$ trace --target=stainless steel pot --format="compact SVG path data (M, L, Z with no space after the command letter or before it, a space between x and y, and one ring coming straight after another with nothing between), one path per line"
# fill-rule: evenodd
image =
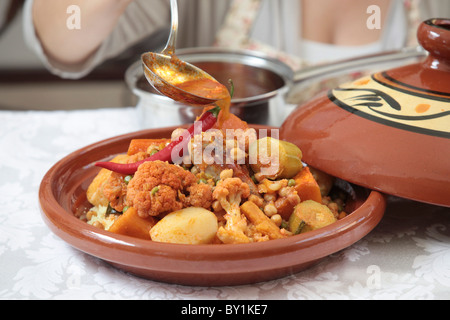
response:
M215 48L180 49L177 54L181 59L194 64L207 71L223 84L227 84L229 78L233 80L235 88L235 93L232 100L231 111L242 119L252 124L261 124L279 127L296 106L312 98L310 88L330 79L340 81L346 76L354 72L369 72L386 69L405 64L423 57L425 53L419 48L413 48L397 51L371 55L342 61L305 68L295 74L290 67L282 62L268 57L262 53L244 50L240 51ZM183 105L157 93L148 83L144 77L141 62L138 61L129 67L126 73L126 83L138 98L137 107L142 127L146 128L174 126L193 122L198 115L202 112L203 108Z
M293 71L285 64L262 54L250 51L241 51L211 48L197 48L193 49L182 49L177 51L177 56L181 59L197 66L208 72L220 82L226 85L229 79L233 81L235 89L231 104L231 111L245 121L254 124L267 124L277 126L281 124L290 110L286 109L285 97L290 88L293 77ZM148 83L144 77L141 62L137 62L130 66L126 73L126 81L129 87L139 99L137 106L142 128L161 127L192 123L198 115L202 112L203 108L183 105L157 93Z

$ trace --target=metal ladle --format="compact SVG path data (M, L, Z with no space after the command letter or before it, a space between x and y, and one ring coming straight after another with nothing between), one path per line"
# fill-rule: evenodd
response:
M221 98L216 99L209 97L205 97L197 95L179 88L176 86L189 81L203 79L208 79L216 82L220 85L212 76L200 69L186 62L182 61L176 57L175 53L178 25L178 9L177 0L171 0L171 22L172 26L168 41L165 47L161 53L148 52L143 54L141 58L143 63L145 77L150 84L160 93L176 101L193 105L208 105L213 104Z

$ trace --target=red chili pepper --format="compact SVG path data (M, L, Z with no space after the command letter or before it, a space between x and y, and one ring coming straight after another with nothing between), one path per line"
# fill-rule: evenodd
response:
M135 173L140 165L145 162L150 161L167 161L173 163L172 154L173 149L176 147L180 148L180 152L187 146L190 140L194 134L195 125L192 125L187 129L188 135L185 134L180 136L177 140L173 141L163 149L155 154L145 159L138 162L127 164L123 164L111 162L98 162L94 165L122 174L131 175ZM198 121L202 123L202 132L212 128L216 122L220 111L220 107L216 107L207 111L202 115ZM183 139L186 137L188 139Z

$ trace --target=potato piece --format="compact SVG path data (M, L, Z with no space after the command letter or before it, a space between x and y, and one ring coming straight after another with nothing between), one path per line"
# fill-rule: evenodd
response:
M167 215L156 224L150 231L150 236L153 241L160 242L186 244L209 244L214 241L218 228L218 222L215 214L203 208L191 207L173 212Z
M315 168L309 167L311 173L318 184L321 192L322 197L324 197L328 195L334 184L335 178L332 176Z
M273 180L276 179L289 179L293 177L302 169L303 165L301 161L302 157L302 151L295 145L285 141L275 139L270 137L267 137L253 142L249 147L249 160L252 170L256 173Z
M322 197L320 188L317 182L311 172L309 167L305 167L294 177L295 183L295 189L301 201L312 200L322 204Z
M157 223L156 219L152 217L142 218L139 216L136 209L131 207L121 215L117 219L112 225L109 229L109 231L118 234L130 236L146 240L150 240L149 230Z
M110 176L112 172L106 169L101 169L89 186L86 192L87 200L94 206L104 206L104 207L108 206L109 200L103 195L103 186ZM120 163L125 163L128 156L124 154L123 155L119 155L114 158L110 161Z
M298 232L298 228L302 220L305 224L301 229L301 233L302 233L322 228L337 221L330 209L326 206L316 202L312 200L307 200L297 205L293 213L297 217L291 217L289 221L296 221L295 225L289 225L289 231L296 233Z

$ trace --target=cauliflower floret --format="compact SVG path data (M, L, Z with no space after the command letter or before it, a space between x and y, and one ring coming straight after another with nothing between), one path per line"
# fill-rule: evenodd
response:
M245 230L247 229L247 221L240 211L240 206L241 200L250 196L250 187L239 178L227 178L227 179L219 181L213 193L213 198L219 201L220 205L226 212L224 217L226 221L225 226L219 228L217 235L220 240L225 243L246 243L251 241L245 234Z
M197 182L196 177L190 172L185 170L179 166L160 161L151 161L141 164L134 176L129 183L126 198L127 206L133 206L138 212L139 216L145 218L149 216L156 216L162 213L166 213L182 209L183 203L177 193L187 193L188 188Z
M127 191L127 186L124 180L124 175L118 173L112 172L111 174L105 183L103 190L104 195L109 202L110 206L119 212L122 212L125 206L125 198Z
M145 217L158 215L161 213L166 213L179 210L183 208L183 203L177 199L177 191L168 186L164 185L159 185L155 187L150 191L145 190L138 191L135 195L133 199L133 206L137 211L140 217Z
M127 184L124 179L126 175L121 174L112 172L108 178L105 182L103 188L103 194L110 205L114 209L119 212L122 212L126 204ZM120 159L121 159L120 163L131 163L139 161L145 159L147 156L145 152L140 152L130 156L123 155Z
M212 187L208 184L198 183L200 184L194 184L188 188L189 196L185 197L185 206L198 207L208 209L211 207L213 200L213 194Z

